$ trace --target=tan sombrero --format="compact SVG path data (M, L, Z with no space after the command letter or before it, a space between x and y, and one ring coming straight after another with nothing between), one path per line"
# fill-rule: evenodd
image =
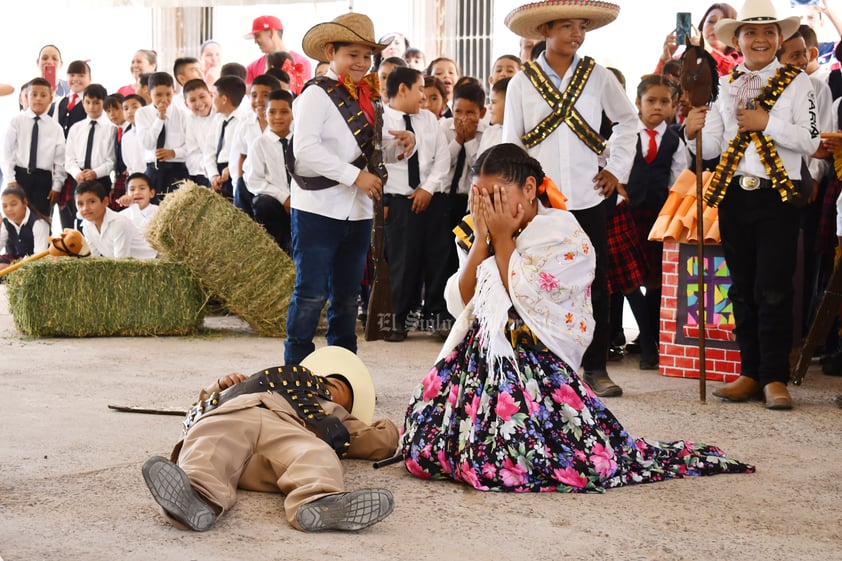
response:
M310 370L317 375L325 377L335 377L344 379L349 385L353 394L353 401L351 414L367 424L372 422L375 405L375 389L368 369L358 356L352 352L344 348L336 346L328 346L319 349L307 356L300 364Z
M761 24L776 23L780 26L782 38L786 40L797 31L800 24L800 17L794 16L782 19L778 18L777 11L771 0L747 0L737 15L737 19L723 18L717 22L714 29L716 37L725 44L730 45L738 27L747 24Z
M337 17L332 21L315 25L306 33L302 41L302 47L306 55L321 62L328 62L325 52L325 45L332 43L340 42L365 45L371 47L376 53L381 51L389 44L380 44L375 39L373 22L367 16L357 13L347 13Z
M535 2L524 5L511 11L504 20L505 25L519 36L531 39L541 40L545 37L537 30L542 24L561 19L589 19L588 31L604 26L616 19L621 8L617 5L607 2L592 0L549 0L541 2Z

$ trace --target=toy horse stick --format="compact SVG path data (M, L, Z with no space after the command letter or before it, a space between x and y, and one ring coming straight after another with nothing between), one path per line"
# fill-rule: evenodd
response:
M0 278L17 270L25 264L38 260L48 255L83 257L90 255L90 250L81 233L75 230L65 229L60 236L50 237L50 246L48 249L23 259L0 271Z
M691 45L688 37L686 50L682 57L681 72L681 85L687 94L691 105L697 107L711 104L718 97L718 76L715 59L704 49L703 38L698 46ZM706 319L705 308L704 263L704 244L703 195L702 130L696 135L696 159L695 163L697 200L697 266L698 290L697 294L698 308L698 321L700 401L706 402L706 373L705 328Z

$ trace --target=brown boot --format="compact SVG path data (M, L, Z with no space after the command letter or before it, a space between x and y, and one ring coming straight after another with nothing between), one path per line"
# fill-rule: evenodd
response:
M793 401L784 382L777 381L768 383L763 389L765 400L765 408L773 410L788 410L793 408Z
M584 380L595 394L600 397L617 397L621 396L623 392L622 388L613 382L605 370L596 370L592 371L586 371L584 375Z
M733 382L727 383L714 389L713 395L728 401L741 402L754 398L759 398L761 394L761 388L758 382L754 378L742 375Z

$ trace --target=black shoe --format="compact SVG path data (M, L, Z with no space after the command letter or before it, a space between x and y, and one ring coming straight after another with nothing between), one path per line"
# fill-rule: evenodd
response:
M614 337L610 342L611 346L622 347L626 345L626 339L624 335L625 334L621 332L621 333Z
M825 358L821 362L822 371L825 375L832 376L842 376L842 353L837 353Z
M590 372L586 371L583 377L584 380L595 394L600 397L618 397L622 395L623 391L617 384L613 382L605 370L598 370Z
M142 467L142 473L145 481L154 499L171 517L195 531L206 531L213 527L216 517L215 512L199 494L191 487L186 473L177 465L163 457L157 456L147 460Z
M625 352L628 356L628 354L640 354L641 348L639 341L639 337L637 337L632 341L625 345Z
M388 342L401 342L407 339L407 331L400 331L394 330L396 331L391 331L384 336L384 340Z
M612 344L608 350L607 360L612 362L621 361L624 356L624 351L622 346L617 346Z
M658 370L659 366L658 356L653 357L655 358L641 358L639 362L639 370Z
M331 530L354 531L359 530L374 524L384 519L392 512L394 504L393 496L387 489L363 489L347 493L341 493L328 495L302 505L296 513L296 520L304 531L320 531Z

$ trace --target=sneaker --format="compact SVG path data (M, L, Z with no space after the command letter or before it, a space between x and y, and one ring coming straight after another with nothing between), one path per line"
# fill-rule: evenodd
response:
M145 481L156 502L174 519L195 531L202 532L208 530L213 527L216 517L215 513L208 503L191 487L186 473L177 465L163 457L156 456L147 460L142 467L142 473Z
M328 495L302 505L296 513L296 521L304 531L321 531L330 530L353 531L360 530L376 523L387 517L393 511L394 501L391 492L385 489L372 488L374 489L363 489L347 493L340 493Z
M598 370L594 371L586 371L583 378L595 395L601 397L617 397L621 396L623 392L622 388L612 381L606 370Z

